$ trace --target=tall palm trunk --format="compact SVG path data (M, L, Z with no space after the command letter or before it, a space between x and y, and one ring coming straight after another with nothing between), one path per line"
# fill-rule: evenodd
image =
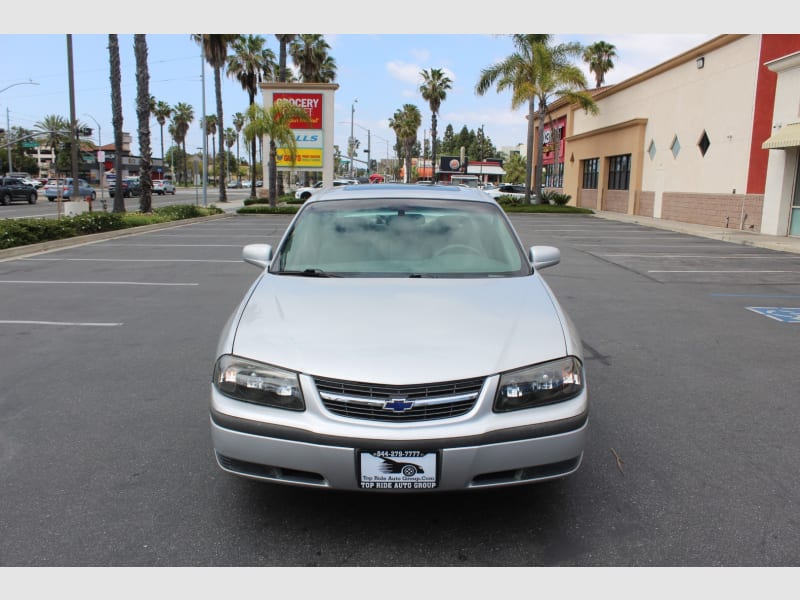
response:
M118 38L117 34L109 34L110 77L112 104L112 121L114 132L115 158L114 168L115 172L115 190L112 213L124 213L126 209L123 196L121 192L122 172L122 153L123 139L122 135L123 119L121 89L121 77L120 58Z
M529 98L529 104L527 130L527 143L526 154L525 177L525 204L532 204L531 198L532 180L533 157L534 121L535 114L534 98ZM540 180L536 179L537 198L541 199Z
M222 90L221 81L221 68L215 65L214 69L215 85L217 112L217 125L220 132L224 132L223 119ZM218 175L219 183L219 202L227 202L227 194L225 184L225 178L226 170L224 164L219 164L219 171ZM220 163L225 163L222 159L224 155L224 135L219 135L219 149Z
M149 121L150 115L149 72L147 61L148 48L145 34L134 34L134 47L136 63L137 83L137 104L138 132L141 160L140 177L141 187L139 203L139 210L143 213L152 213L152 187L151 174L152 156ZM116 189L120 191L119 185Z

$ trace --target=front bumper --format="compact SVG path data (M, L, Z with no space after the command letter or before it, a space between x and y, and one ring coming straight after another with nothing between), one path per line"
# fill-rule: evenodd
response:
M566 402L512 413L494 414L491 409L498 377L488 378L474 409L462 417L417 423L379 423L335 416L324 409L311 378L300 376L307 407L304 412L294 412L243 403L221 395L213 387L210 415L213 446L218 464L224 470L248 478L309 487L362 491L358 476L359 452L365 450L417 450L438 453L438 486L432 489L390 490L395 491L449 491L514 485L559 478L575 472L580 465L588 429L588 396L585 389L581 395Z

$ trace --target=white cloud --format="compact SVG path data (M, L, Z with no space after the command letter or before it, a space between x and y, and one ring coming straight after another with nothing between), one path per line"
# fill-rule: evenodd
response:
M391 61L386 64L386 70L393 78L406 83L417 84L421 81L420 73L422 69L417 65L399 61Z

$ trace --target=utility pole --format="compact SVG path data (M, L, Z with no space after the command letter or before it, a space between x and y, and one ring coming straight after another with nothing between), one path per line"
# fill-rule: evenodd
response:
M73 180L73 190L71 196L71 201L77 201L79 193L78 168L78 141L77 122L75 114L75 101L74 78L72 43L72 34L67 34L68 74L69 87L70 119L71 157L72 167L71 171Z

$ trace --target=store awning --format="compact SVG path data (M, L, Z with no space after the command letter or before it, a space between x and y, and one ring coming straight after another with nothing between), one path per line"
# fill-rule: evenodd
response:
M762 145L762 149L784 149L784 148L800 146L800 122L788 124L784 126L776 133L766 140Z

